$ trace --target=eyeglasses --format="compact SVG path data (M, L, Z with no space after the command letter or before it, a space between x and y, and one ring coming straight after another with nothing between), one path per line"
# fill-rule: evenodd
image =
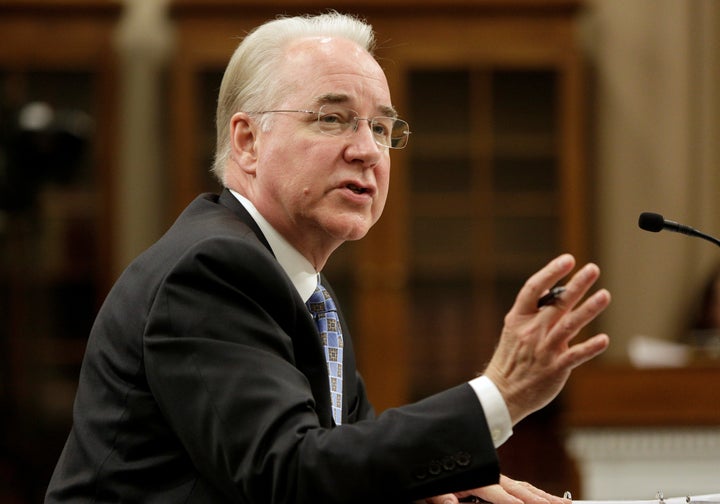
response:
M378 145L395 149L402 149L407 145L410 133L408 122L395 117L379 116L368 118L359 117L356 111L336 105L322 105L318 111L302 110L275 110L248 112L248 114L291 113L301 113L315 115L320 132L330 136L340 136L345 134L349 131L356 132L360 121L367 121L371 129L375 141Z

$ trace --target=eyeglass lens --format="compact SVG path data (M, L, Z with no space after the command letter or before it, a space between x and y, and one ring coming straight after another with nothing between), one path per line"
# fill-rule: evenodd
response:
M343 107L332 105L323 105L318 112L318 122L320 130L324 133L335 136L343 134L350 128L356 132L360 121L368 121L376 142L381 145L393 148L403 148L407 144L409 133L409 125L404 121L393 117L381 116L370 118L360 118L355 111Z

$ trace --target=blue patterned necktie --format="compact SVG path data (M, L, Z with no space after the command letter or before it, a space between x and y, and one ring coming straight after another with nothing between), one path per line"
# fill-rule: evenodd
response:
M317 288L307 302L307 306L314 318L322 340L328 369L333 418L336 425L341 425L342 407L342 397L343 337L335 304L327 290L318 282Z

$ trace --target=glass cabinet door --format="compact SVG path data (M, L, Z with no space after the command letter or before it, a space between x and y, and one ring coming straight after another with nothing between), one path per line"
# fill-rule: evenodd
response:
M478 371L477 364L490 356L501 328L502 319L526 277L560 250L561 225L557 201L559 189L555 73L549 70L535 70L475 67L445 70L416 68L410 71L407 81L410 124L413 132L408 165L409 195L409 275L411 332L415 351L412 364L411 395L416 399L459 382Z

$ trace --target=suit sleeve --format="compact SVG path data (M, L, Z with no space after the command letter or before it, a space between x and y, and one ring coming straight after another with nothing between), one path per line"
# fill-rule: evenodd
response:
M497 482L500 469L480 404L467 383L408 406L387 411L373 419L360 380L361 410L358 422L329 429L328 408L319 407L328 391L321 347L315 342L312 322L292 286L265 248L234 238L215 238L199 243L172 268L155 298L144 337L145 366L150 387L168 423L203 477L234 501L252 503L351 503L406 501L450 491L477 487Z

